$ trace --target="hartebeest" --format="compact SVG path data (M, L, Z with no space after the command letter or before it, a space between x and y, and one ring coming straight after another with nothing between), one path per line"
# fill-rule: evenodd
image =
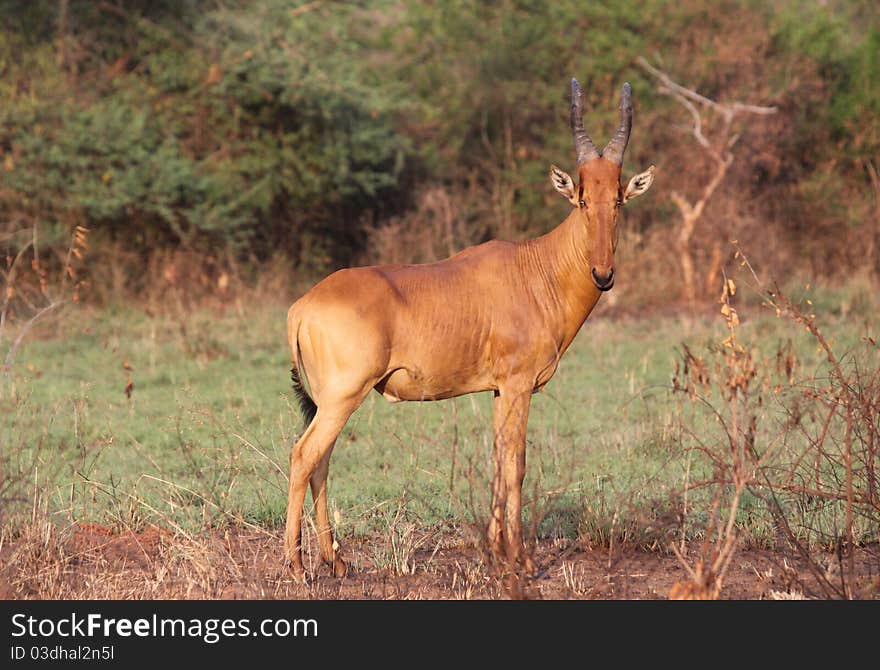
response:
M437 400L483 391L494 391L495 471L487 541L495 554L531 571L535 569L522 541L521 493L525 464L526 430L531 395L544 387L556 371L558 363L603 292L612 288L615 280L614 256L618 212L624 203L650 188L655 167L633 177L625 188L621 185L621 169L632 123L631 85L622 86L620 128L600 153L583 128L583 97L577 80L571 80L571 123L578 166L578 186L566 172L551 165L550 178L554 188L575 206L569 216L552 231L536 239L520 242L492 241L466 249L443 261L419 265L388 265L341 269L321 281L290 308L287 322L294 388L309 425L291 451L285 549L294 576L305 577L301 552L301 528L306 485L310 484L315 504L320 554L339 577L347 570L331 532L327 507L327 477L332 447L349 417L373 388L391 402Z

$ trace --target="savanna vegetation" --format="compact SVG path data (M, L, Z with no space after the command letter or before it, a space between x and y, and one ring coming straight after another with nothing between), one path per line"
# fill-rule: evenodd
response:
M110 569L102 596L222 596L244 569L233 561L221 579L196 558L210 539L240 528L268 537L280 569L288 451L302 424L290 395L284 311L312 282L338 267L363 263L432 261L491 238L522 239L544 233L561 221L569 207L546 182L549 163L574 168L568 113L569 80L576 75L586 92L586 128L601 143L615 129L620 84L631 81L636 117L624 167L625 178L654 164L658 173L651 192L628 207L621 220L617 284L588 322L545 393L536 396L530 421L526 517L534 543L569 553L627 547L673 554L686 570L677 595L717 597L736 548L768 548L802 569L773 592L827 597L878 597L880 366L876 344L880 261L880 13L871 1L589 2L303 2L283 0L186 0L181 2L0 0L0 463L0 575L10 596L81 597L97 591L63 576L96 557L76 544L83 524L136 532L156 526L190 549L173 554L170 541L137 589ZM388 405L376 395L355 414L335 450L330 486L332 523L341 537L364 548L354 567L398 576L431 571L439 550L479 536L487 512L491 466L491 400L477 395L439 403ZM478 555L434 595L498 595L474 587L486 577ZM566 585L555 597L590 595L571 570L544 557ZM326 592L279 590L282 578L238 595L334 595ZM173 589L158 585L182 565Z

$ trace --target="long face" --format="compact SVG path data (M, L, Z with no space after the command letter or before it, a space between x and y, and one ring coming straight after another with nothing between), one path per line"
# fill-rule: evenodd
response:
M578 185L574 184L570 176L555 166L551 166L550 175L554 187L576 207L587 233L590 275L597 288L602 291L610 290L614 284L614 253L617 241L617 223L620 209L629 200L647 191L653 181L655 168L651 166L648 170L633 177L624 189L621 183L622 162L631 127L632 115L629 84L624 85L621 101L622 119L620 129L601 153L597 150L582 126L582 96L576 80L572 80L572 109L571 120L578 162Z
M589 242L590 274L597 287L603 291L611 290L614 283L614 255L617 239L617 224L619 209L622 204L623 191L620 185L621 168L612 162L602 158L599 158L579 166L578 202L577 207L587 229Z

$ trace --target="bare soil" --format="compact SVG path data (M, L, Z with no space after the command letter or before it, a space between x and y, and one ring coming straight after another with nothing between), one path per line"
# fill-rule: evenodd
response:
M101 524L81 523L59 532L46 523L0 545L0 598L197 599L493 599L515 597L543 599L666 599L676 584L689 584L689 575L676 556L663 552L613 547L590 548L571 541L541 541L533 553L540 572L536 578L515 580L492 569L478 548L463 544L459 534L448 534L441 539L428 534L411 543L407 552L382 536L346 543L344 551L350 567L346 578L336 579L308 552L313 577L307 585L293 581L284 567L280 534L253 527L206 531L202 537L187 536L154 526L121 532ZM724 599L790 599L824 596L817 580L816 563L822 577L839 581L839 563L833 554L814 557L814 568L788 553L742 548L735 554L719 596ZM859 597L880 598L880 552L876 546L860 549L856 557ZM688 562L695 565L700 547L690 547Z

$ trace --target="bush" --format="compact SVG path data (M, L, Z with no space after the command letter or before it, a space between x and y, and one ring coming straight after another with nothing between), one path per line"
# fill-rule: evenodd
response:
M212 3L189 3L172 13L160 5L100 14L91 4L70 6L67 24L69 41L84 40L89 20L118 26L129 39L98 32L96 49L115 59L112 63L70 62L52 56L54 31L44 30L44 40L32 46L23 25L40 19L44 27L51 24L58 5L45 2L17 15L21 32L7 34L2 49L7 67L5 99L13 101L0 112L0 139L7 158L3 205L10 217L18 209L49 224L88 220L108 237L126 240L141 250L176 244L207 250L220 244L262 255L279 247L307 255L322 245L339 257L359 246L359 219L367 210L393 208L408 144L394 129L390 119L396 103L391 90L374 86L359 53L364 47L349 28L371 17L355 8L320 8L299 14L280 1L217 10ZM310 237L322 242L303 247Z
M742 132L737 163L705 210L707 236L693 239L695 260L710 263L719 234L761 251L752 261L775 271L835 272L841 264L880 268L880 238L874 229L879 195L880 25L876 4L865 0L819 4L788 0L771 6L749 0L586 4L567 0L540 7L522 0L494 3L461 0L445 3L233 1L90 3L0 0L9 28L0 35L0 222L0 235L38 221L44 241L62 245L76 224L92 228L92 252L123 247L136 258L178 246L191 253L261 262L279 250L310 273L363 260L385 260L382 249L393 249L394 259L428 259L491 237L514 239L543 233L563 218L567 207L545 183L549 162L574 168L568 121L568 80L577 75L586 91L586 128L601 147L615 129L621 82L634 84L635 124L624 175L656 163L659 187L651 200L628 208L622 244L641 287L652 287L653 295L676 295L665 284L674 274L649 262L668 241L675 216L665 193L698 193L705 168L680 125L691 119L633 64L643 55L685 84L715 99L778 105L781 113ZM443 193L455 212L448 224L434 228L430 193ZM419 242L411 253L401 248L396 231Z

